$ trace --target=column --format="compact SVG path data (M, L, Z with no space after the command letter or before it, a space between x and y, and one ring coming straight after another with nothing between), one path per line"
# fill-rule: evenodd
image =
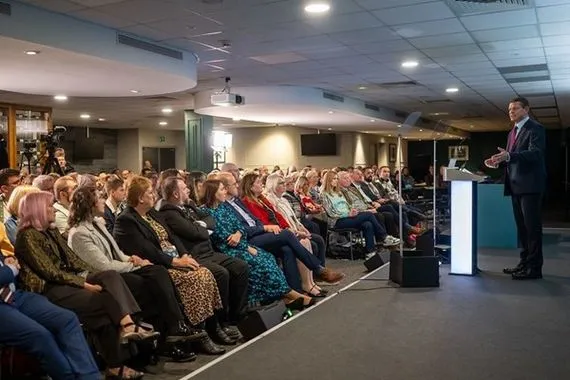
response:
M190 171L196 170L208 173L213 169L213 154L211 138L213 127L213 117L204 115L197 114L191 110L186 110L184 116L186 147L186 169Z

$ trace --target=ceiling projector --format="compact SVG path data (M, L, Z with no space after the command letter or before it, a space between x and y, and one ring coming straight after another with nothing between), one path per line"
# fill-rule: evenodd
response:
M237 106L245 104L245 97L236 94L226 93L218 93L220 94L215 94L211 96L211 101L212 105L223 106Z

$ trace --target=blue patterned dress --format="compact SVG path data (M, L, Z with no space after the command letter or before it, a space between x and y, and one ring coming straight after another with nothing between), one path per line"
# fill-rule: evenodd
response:
M247 241L247 236L241 222L237 217L232 207L226 203L222 203L218 208L204 208L204 210L214 217L216 223L214 231L211 237L214 244L221 252L230 256L238 258L248 263L249 267L249 277L248 300L250 304L263 303L267 303L279 299L290 291L291 289L288 285L284 275L271 254L257 247L253 247L257 250L257 255L253 255L248 252L249 245ZM227 242L227 238L238 230L243 234L239 243L236 247L229 246Z

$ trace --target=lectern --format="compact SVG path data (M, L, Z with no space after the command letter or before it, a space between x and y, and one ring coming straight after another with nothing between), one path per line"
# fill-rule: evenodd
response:
M472 173L464 169L450 168L446 168L444 175L444 180L450 182L451 186L451 269L450 274L471 276L477 274L477 183L484 180L484 177Z

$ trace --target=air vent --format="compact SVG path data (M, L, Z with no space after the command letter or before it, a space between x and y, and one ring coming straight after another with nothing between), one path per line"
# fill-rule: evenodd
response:
M452 103L453 101L449 99L441 98L421 98L420 101L425 104L429 104L446 103Z
M548 71L548 67L547 64L535 64L531 65L514 66L500 67L496 69L502 74L525 73L531 72L535 72Z
M365 103L365 107L366 109L378 112L380 111L380 108L378 106L371 104Z
M334 94L326 92L323 92L323 98L334 101L344 103L344 97Z
M391 82L379 83L376 85L382 88L398 88L416 86L418 85L418 82L414 81L402 81L398 82Z
M447 3L454 12L459 15L463 15L479 13L494 12L505 11L529 8L533 7L532 0L446 0Z
M549 81L551 76L547 75L543 75L541 76L524 77L518 78L508 78L506 79L507 83L512 83L510 84L519 83L535 82L542 81Z
M2 14L6 15L11 16L11 5L7 3L0 2L0 14Z
M168 57L179 60L183 60L183 56L182 52L154 44L141 40L122 34L117 34L117 42L124 45L143 50Z
M177 101L178 99L173 97L163 96L149 96L151 97L147 97L143 98L146 100L161 101Z

